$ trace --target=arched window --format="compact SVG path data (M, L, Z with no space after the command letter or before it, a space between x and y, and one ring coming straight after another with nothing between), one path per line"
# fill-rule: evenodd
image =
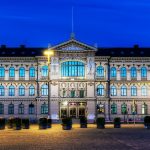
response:
M111 96L117 96L117 90L116 86L111 86Z
M8 105L8 114L14 114L14 103L13 105L12 103Z
M97 71L96 74L97 72L97 77L104 77L104 67L100 66L97 67Z
M142 106L142 114L145 115L147 114L147 107L148 109L147 104L143 103Z
M24 114L24 104L20 103L22 104L19 104L18 109L18 114Z
M136 105L134 100L131 106L131 113L133 114L137 114L137 103Z
M137 87L136 86L132 86L131 89L131 96L137 96Z
M61 65L61 76L64 77L84 77L85 75L85 67L84 63L77 61L66 61L68 62L63 62Z
M5 95L5 91L4 86L0 85L0 96L4 96Z
M22 84L20 87L19 85L19 96L25 96L25 88Z
M111 77L116 77L117 76L117 72L115 67L112 67L110 73L111 71Z
M45 103L41 105L41 114L48 114L48 105Z
M97 95L99 96L103 96L104 94L104 86L101 84L97 86Z
M29 72L29 77L35 77L35 68L34 67L30 67Z
M25 77L25 71L24 67L20 67L19 70L19 77Z
M141 95L143 96L147 96L147 87L146 86L142 86L141 91Z
M9 85L9 96L15 96L15 88L12 84L10 87Z
M15 68L14 67L10 67L9 70L9 77L15 77Z
M120 74L122 78L125 78L127 76L127 72L125 67L122 67L121 70Z
M147 71L146 67L142 67L141 70L141 76L142 78L146 78L147 76Z
M123 114L127 114L127 106L124 102L121 106L121 113Z
M43 77L47 77L48 75L48 66L42 66L42 75Z
M4 104L0 103L0 114L4 114Z
M111 114L117 114L117 104L113 103L111 106Z
M127 88L124 84L121 88L121 96L127 96Z
M132 78L136 78L137 76L137 71L135 67L132 67L130 71L131 77Z
M42 84L41 91L42 96L47 96L48 94L48 85L44 84L43 86Z
M4 67L0 67L0 77L5 77L5 71Z
M32 84L29 88L29 96L34 96L35 94L35 89L33 85Z
M34 114L35 113L35 109L34 104L30 103L32 104L29 104L29 114Z

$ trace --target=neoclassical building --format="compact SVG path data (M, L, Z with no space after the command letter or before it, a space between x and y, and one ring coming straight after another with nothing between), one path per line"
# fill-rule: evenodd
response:
M99 116L105 116L107 120L111 120L115 117L119 116L123 119L133 119L134 116L138 121L142 120L144 116L150 114L150 57L149 48L140 48L136 45L132 48L96 48L80 42L73 38L51 48L54 52L54 54L51 58L50 64L48 69L48 58L44 54L45 48L28 48L22 45L18 48L8 48L4 45L1 45L0 52L0 117L4 117L8 118L13 116L22 117L29 117L32 121L44 116L47 117L48 109L48 93L50 94L50 106L51 118L54 120L67 116L74 118L78 118L82 116L87 116L88 120L93 120ZM50 87L48 92L48 74L50 79Z

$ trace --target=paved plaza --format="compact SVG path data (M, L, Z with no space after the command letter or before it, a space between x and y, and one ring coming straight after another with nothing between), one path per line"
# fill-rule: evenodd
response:
M56 124L58 125L52 125L54 126L50 129L44 130L40 130L39 131L38 126L34 125L29 129L17 131L10 129L0 130L0 150L150 150L150 130L144 129L143 125L125 125L120 129L114 129L112 125L108 125L107 124L106 129L96 129L96 125L88 125L88 129L81 129L78 124L74 125L73 124L73 129L69 131L62 130L61 125Z

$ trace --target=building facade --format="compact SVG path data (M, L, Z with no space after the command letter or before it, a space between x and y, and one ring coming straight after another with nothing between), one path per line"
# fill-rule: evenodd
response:
M8 48L4 45L1 46L0 51L0 116L7 118L16 116L17 117L28 117L33 121L41 117L47 117L48 109L48 94L50 94L50 111L51 117L54 121L67 116L74 118L79 118L82 116L87 116L88 120L93 120L99 116L105 116L106 120L113 120L114 117L120 117L124 120L130 119L131 121L134 116L137 121L142 120L144 116L150 114L150 58L148 48L142 49L137 46L133 48L98 48L87 45L74 39L71 39L66 42L62 43L51 48L54 52L54 56L51 56L50 66L48 66L47 57L43 54L45 50L44 48L27 48L23 45L19 48ZM48 73L50 80L50 87L48 92Z

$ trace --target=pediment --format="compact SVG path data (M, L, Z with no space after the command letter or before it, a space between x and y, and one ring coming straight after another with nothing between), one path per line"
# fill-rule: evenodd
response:
M52 49L62 51L78 51L93 50L93 51L98 50L96 48L83 43L78 41L74 39L72 39L68 41L60 44L53 47L52 48Z

